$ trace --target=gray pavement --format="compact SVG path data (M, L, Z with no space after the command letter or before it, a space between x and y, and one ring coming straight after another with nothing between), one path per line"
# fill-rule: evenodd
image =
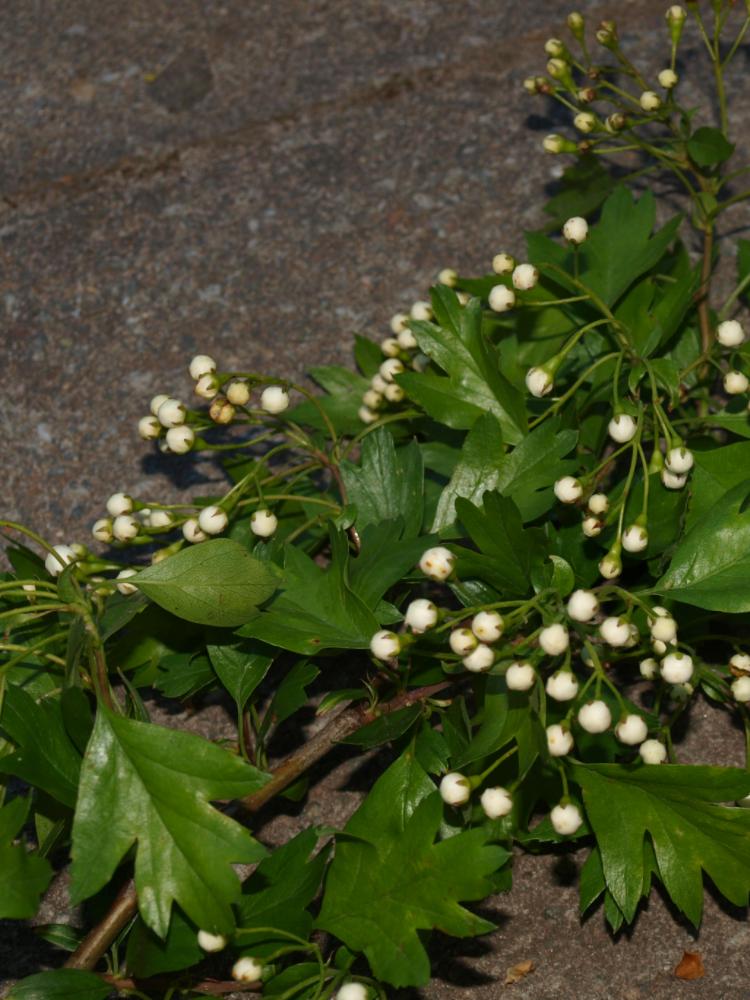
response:
M498 249L521 250L523 229L540 224L544 189L557 163L539 152L546 107L523 96L519 83L544 65L543 39L560 32L568 6L557 0L144 0L7 0L0 8L0 349L0 426L3 436L3 515L21 519L55 541L84 540L107 495L121 487L152 498L174 498L212 471L152 457L134 432L136 422L158 390L188 395L187 361L198 350L214 354L224 367L245 366L297 377L314 363L349 363L352 331L381 335L392 312L420 296L442 266L478 274ZM730 1000L750 997L750 932L744 914L726 911L710 900L698 943L656 896L631 934L611 940L599 912L580 926L568 873L558 859L521 858L513 892L492 902L502 930L476 944L446 943L426 998L498 997L507 967L528 958L537 970L506 993L519 1000L637 1000L694 997ZM591 20L615 15L634 44L658 70L666 55L662 4L633 0L625 4L579 3ZM277 816L261 835L279 838L299 823L346 816L360 795L344 764L314 787L304 817ZM700 706L700 756L719 762L740 762L740 739ZM37 959L26 932L5 932L0 971L7 977L30 972ZM686 946L703 951L707 977L683 984L671 975ZM214 716L190 721L211 734Z

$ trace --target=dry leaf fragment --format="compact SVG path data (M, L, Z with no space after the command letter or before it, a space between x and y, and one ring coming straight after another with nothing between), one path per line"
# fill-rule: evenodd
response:
M685 951L681 960L674 970L675 977L685 980L694 980L704 977L705 970L701 955L697 952Z
M505 976L504 985L511 985L519 981L529 974L534 971L534 963L530 960L526 960L516 964L508 969Z

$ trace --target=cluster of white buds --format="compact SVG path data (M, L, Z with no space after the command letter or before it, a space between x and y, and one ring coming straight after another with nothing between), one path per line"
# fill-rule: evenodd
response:
M589 498L587 502L587 509L583 516L582 527L583 532L586 537L595 537L599 535L603 529L604 525L604 518L609 508L609 500L605 493L594 493Z
M455 808L466 805L470 800L473 787L477 779L472 780L459 772L448 772L440 781L439 790L441 797L445 803ZM481 806L486 816L490 819L499 819L509 814L513 807L513 800L511 792L502 786L494 786L484 790L480 798Z
M661 475L662 484L670 489L681 489L686 484L688 476L694 464L694 457L691 451L681 445L675 445L667 453Z
M663 655L667 652L669 646L677 645L677 623L667 609L660 606L654 606L648 619L648 623L652 641L652 648L657 655Z

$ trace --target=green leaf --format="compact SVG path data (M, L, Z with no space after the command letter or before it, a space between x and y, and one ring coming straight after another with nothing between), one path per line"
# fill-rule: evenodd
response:
M485 829L472 829L435 844L443 813L442 799L411 753L407 752L382 775L338 839L335 856L328 873L318 926L334 934L352 950L364 952L375 976L397 986L419 986L429 981L430 967L421 932L435 928L459 938L492 931L493 925L464 909L458 902L485 898L491 890L488 878L509 856L501 847L487 845Z
M308 908L318 893L328 859L328 850L323 850L311 859L319 835L314 828L309 828L288 841L263 860L243 885L242 894L236 905L238 928L234 942L243 949L252 946L254 954L264 957L264 950L277 945L285 932L307 940L314 922ZM283 933L274 935L268 928Z
M360 534L360 552L349 564L349 580L351 589L364 603L368 608L377 609L381 599L391 587L400 581L418 562L422 554L436 540L430 536L403 537L403 523L400 519L396 521L385 521L378 525L370 524Z
M208 657L202 654L190 654L176 653L164 657L159 664L157 675L154 681L154 686L169 698L190 698L208 685L215 683L215 675Z
M300 661L288 672L276 689L266 715L267 720L277 725L284 721L306 704L308 696L305 689L314 681L320 672L317 667L305 661Z
M226 627L239 625L249 620L257 610L258 606L271 596L278 582L267 564L254 557L239 543L227 538L211 540L182 550L165 560L139 572L132 580L151 600L168 611L190 622Z
M465 550L460 550L458 572L460 578L475 575L508 594L523 596L529 591L531 559L536 547L534 535L523 528L520 513L512 500L496 493L486 494L482 510L462 498L456 500L456 510L459 518L472 540L486 559L480 559Z
M672 219L651 238L655 220L655 201L651 192L647 192L637 201L626 187L619 186L609 197L604 204L600 221L591 230L585 246L586 269L581 278L583 284L598 294L608 305L612 305L633 282L659 262L673 239L681 221L679 217Z
M164 941L150 930L141 917L137 917L127 939L126 958L128 973L139 978L145 978L190 967L203 960L204 954L197 941L197 929L184 915L178 907L173 907L168 930Z
M421 716L423 708L419 705L413 705L383 715L346 738L342 742L351 745L358 746L364 749L370 749L397 739L409 730Z
M287 545L285 551L285 569L281 589L266 610L238 631L240 635L253 637L280 648L307 655L314 655L331 648L368 649L371 637L379 627L378 619L349 585L348 574L349 561L348 544L343 533L332 531L332 556L330 564L324 569L296 547Z
M446 329L434 323L418 322L410 324L421 349L449 376L451 390L458 398L478 408L477 417L481 411L493 413L500 422L505 439L512 444L520 441L526 430L525 402L522 393L500 373L498 359L494 348L482 333L482 314L480 300L473 299L460 311L460 328Z
M563 460L577 444L578 432L572 429L560 430L559 421L553 419L546 421L527 435L521 443L506 455L499 470L496 488L500 493L511 498L519 509L524 521L533 520L551 507L555 501L552 486L555 480L577 468L577 462Z
M472 427L464 442L459 460L448 483L442 491L432 526L432 531L439 532L454 523L456 516L456 498L463 497L478 507L485 492L493 490L497 483L505 451L499 422L490 412L480 416Z
M37 704L25 690L11 685L5 692L0 719L0 726L16 746L15 752L0 758L0 773L11 774L46 792L58 801L71 808L76 804L81 759L66 730L59 700L47 699Z
M125 855L135 846L135 879L141 915L149 927L162 938L167 934L173 900L200 927L227 934L234 927L230 908L241 889L231 863L256 861L265 853L244 828L209 805L210 799L239 798L264 786L268 776L198 736L118 717L100 708L84 761L72 835L72 901L74 905L99 891L109 880Z
M719 129L705 126L696 130L688 141L687 146L688 152L691 158L699 167L712 167L726 161L733 153L735 148L734 144L730 143Z
M41 895L46 889L53 875L52 867L47 860L34 853L29 853L23 843L15 844L11 842L19 833L28 813L30 799L16 798L0 809L0 919L25 919L33 917L37 911Z
M406 372L396 376L395 380L404 390L409 399L424 409L429 416L448 427L456 429L469 429L485 410L466 399L463 387L455 384L450 378L429 372L421 373Z
M736 800L750 793L750 773L737 768L668 765L650 766L594 765L572 764L572 776L582 789L587 817L596 837L606 884L626 920L633 920L647 875L643 843L648 835L652 842L660 879L673 901L695 926L700 922L703 902L702 872L707 873L721 894L737 906L746 906L750 889L750 811L714 804Z
M529 700L526 695L508 691L503 677L496 675L489 675L487 679L480 724L475 731L469 744L452 758L452 767L459 769L498 752L515 737L530 715Z
M7 1000L105 1000L113 991L113 987L94 973L73 969L60 969L32 975L15 984L7 996Z
M691 475L691 493L687 523L688 529L714 507L730 489L747 480L750 469L750 442L740 442L704 451L694 450L695 467Z
M544 211L553 219L544 229L559 229L567 219L573 216L587 217L598 209L612 190L616 183L614 175L602 166L598 157L594 155L584 155L579 157L573 165L565 170L559 183L559 191L545 203Z
M272 648L258 641L249 640L239 643L207 646L207 651L213 667L221 682L238 706L242 710L256 689L265 677L276 654Z
M681 602L710 610L736 613L750 610L750 589L747 584L750 567L750 509L747 502L750 497L750 479L746 479L726 493L698 520L677 546L666 573L655 585L655 590Z
M419 533L422 523L423 491L423 470L421 453L416 441L396 450L392 436L385 427L381 427L364 438L359 467L345 462L340 467L350 502L357 506L356 526L361 531L368 525L401 518L404 526L404 537L414 537Z

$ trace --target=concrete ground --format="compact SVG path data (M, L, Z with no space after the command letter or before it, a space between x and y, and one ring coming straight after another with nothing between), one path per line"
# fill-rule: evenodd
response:
M7 0L0 8L0 310L3 316L0 386L4 482L2 515L23 520L55 542L85 539L108 494L124 487L142 497L171 498L202 479L189 462L162 463L139 442L134 425L156 391L188 395L187 361L198 350L216 355L224 369L239 365L297 377L313 362L349 363L352 331L383 335L391 312L420 296L443 265L478 274L498 249L522 250L522 229L539 225L543 191L557 164L540 153L541 136L550 129L546 108L523 95L521 80L544 67L543 40L561 31L568 6L557 0L160 0ZM501 930L482 942L438 944L437 979L419 995L427 1000L507 996L523 1000L741 999L750 996L750 934L745 913L729 912L709 898L704 926L697 941L656 895L632 932L612 940L599 912L580 925L569 865L556 858L521 857L512 894L491 902ZM578 5L592 21L614 15L633 49L658 70L667 57L662 5L632 0L626 4L583 2ZM314 787L303 820L343 818L358 801L357 783L343 764ZM717 762L740 762L739 740L700 707L701 755ZM0 940L0 970L6 979L33 971L40 958L28 946L30 934L5 929ZM672 973L686 947L702 951L707 973L699 982L680 982ZM536 971L514 986L502 986L506 969L529 958ZM280 815L261 834L279 837L303 819ZM211 733L211 715L193 722Z

